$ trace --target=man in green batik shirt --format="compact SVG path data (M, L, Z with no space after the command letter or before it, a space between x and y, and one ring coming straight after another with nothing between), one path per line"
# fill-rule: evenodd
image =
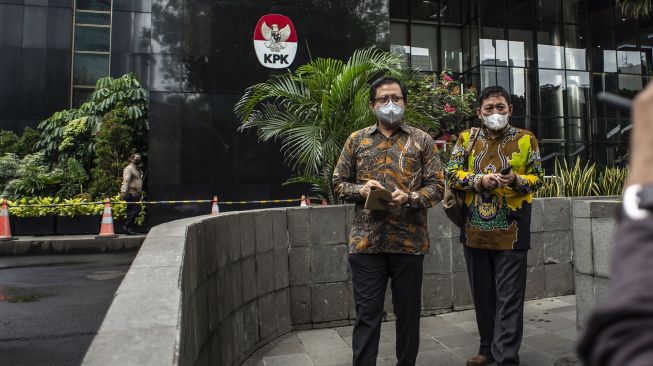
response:
M484 89L480 94L477 114L483 125L468 154L466 149L472 136L471 129L461 132L446 169L447 182L451 188L465 192L464 218L460 238L464 251L473 297L480 340L479 354L467 361L467 366L483 366L496 361L498 365L519 365L518 353L523 335L523 307L526 281L527 251L530 247L531 204L534 192L540 187L543 174L537 140L531 132L511 126L508 121L512 112L509 95L502 87L495 86Z

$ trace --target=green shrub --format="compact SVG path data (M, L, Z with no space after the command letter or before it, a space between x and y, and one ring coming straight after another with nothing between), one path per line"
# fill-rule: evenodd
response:
M598 179L598 190L600 195L606 196L621 195L623 192L624 184L628 174L628 170L626 168L612 167L614 168L606 167L601 173Z
M15 154L17 146L19 142L19 138L14 132L2 130L0 133L0 156L4 156L6 154L11 153Z
M4 191L5 185L10 181L15 178L20 164L20 159L16 154L12 153L8 153L1 157L0 158L0 190Z
M14 198L19 197L51 196L56 192L63 178L63 172L59 169L50 170L45 157L44 153L40 153L30 154L21 159L16 172L15 177L6 184L3 194L4 197Z
M84 189L84 185L88 180L88 176L82 164L74 158L69 158L59 165L63 175L61 187L57 193L58 197L69 198L82 194Z
M132 135L130 127L123 122L127 116L125 110L117 110L107 114L103 119L102 125L97 137L96 153L94 163L95 165L91 172L92 180L90 187L90 193L97 197L103 197L116 195L119 191L122 180L122 174L123 170L128 163L128 159L133 152Z

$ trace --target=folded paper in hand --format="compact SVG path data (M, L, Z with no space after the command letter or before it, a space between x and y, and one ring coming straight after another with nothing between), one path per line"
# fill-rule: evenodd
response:
M387 210L387 204L392 201L392 195L389 190L385 189L376 188L372 187L368 196L365 203L365 209L370 210Z

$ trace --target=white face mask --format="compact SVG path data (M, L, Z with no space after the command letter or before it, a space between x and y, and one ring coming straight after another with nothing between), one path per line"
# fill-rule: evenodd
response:
M499 131L503 129L507 126L509 117L508 114L497 114L499 113L488 116L482 116L484 122L488 129L495 131Z

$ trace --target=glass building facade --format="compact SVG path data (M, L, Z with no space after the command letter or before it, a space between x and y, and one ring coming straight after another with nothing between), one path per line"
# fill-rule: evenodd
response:
M628 156L629 116L621 111L596 103L594 96L602 90L632 98L647 83L653 70L653 23L636 21L623 15L613 1L567 0L495 0L491 1L421 0L390 0L390 50L406 55L406 62L414 68L427 72L449 69L457 73L463 82L479 89L492 85L500 85L510 92L514 108L513 124L533 131L539 139L545 168L550 172L556 157L589 159L601 165L625 165Z
M427 74L450 68L466 86L484 87L498 83L510 91L515 109L513 124L530 129L538 136L548 174L556 157L592 159L602 165L620 165L625 163L630 122L623 112L594 103L594 94L603 90L630 97L642 89L651 76L653 59L653 22L638 22L623 16L611 0L185 0L0 0L0 129L17 131L34 126L57 110L78 106L88 95L97 78L108 75L116 77L133 71L150 92L150 134L147 190L152 200L201 199L218 195L221 201L299 197L307 188L281 185L292 173L285 165L278 145L259 142L254 133L241 133L232 109L246 88L282 72L264 68L258 63L252 43L255 25L264 14L277 13L291 17L298 32L299 44L293 68L319 56L346 59L357 49L374 46L404 55L406 64ZM203 213L207 208L184 205L178 207L152 208L150 224ZM244 207L220 207L224 210Z

